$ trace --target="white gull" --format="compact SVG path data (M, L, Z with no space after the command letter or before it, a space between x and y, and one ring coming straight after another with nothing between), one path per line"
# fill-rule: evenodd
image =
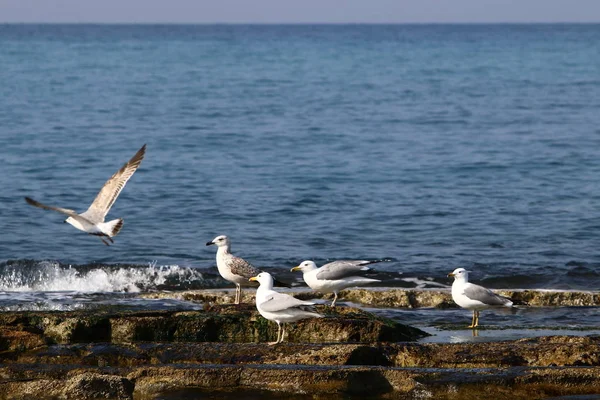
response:
M334 293L334 298L331 305L334 308L338 297L338 292L349 287L359 286L382 281L357 275L372 270L367 265L375 263L380 261L352 260L339 260L324 265L319 268L313 261L308 260L301 263L301 264L291 269L291 271L302 271L305 283L313 290L323 293Z
M241 286L248 286L250 278L256 276L262 272L245 260L230 253L230 239L224 235L219 235L211 241L206 243L207 246L214 245L218 247L216 255L217 268L221 276L226 280L230 281L236 285L235 304L240 304L241 298Z
M468 271L463 268L456 268L453 272L448 274L449 277L454 277L454 281L452 285L452 297L455 303L461 307L469 310L473 310L473 316L472 323L468 328L476 328L479 323L479 313L481 310L495 307L512 307L513 303L510 299L496 294L490 290L481 286L473 284L468 282Z
M273 290L273 277L268 273L262 272L256 276L249 279L251 281L257 281L260 285L256 293L256 306L258 311L265 319L276 322L278 326L277 340L268 344L277 344L283 341L285 333L285 327L281 324L297 321L308 318L322 318L323 315L304 309L315 304L315 303L299 300L287 294L277 292Z
M123 225L123 219L120 218L105 222L105 218L112 206L130 178L136 171L144 157L146 146L145 143L130 160L105 183L93 202L85 212L79 214L73 210L69 209L45 205L28 197L24 197L27 203L33 206L48 210L52 210L69 216L64 222L70 224L76 228L89 234L99 236L103 243L108 246L109 242L114 243L113 237L117 236Z

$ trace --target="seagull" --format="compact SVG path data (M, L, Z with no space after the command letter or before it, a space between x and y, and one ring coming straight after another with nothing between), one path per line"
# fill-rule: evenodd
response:
M473 316L472 323L468 328L476 328L479 323L479 311L485 309L495 307L512 307L513 303L510 299L496 294L490 290L481 286L473 284L468 282L468 271L463 268L456 268L453 272L448 274L449 277L454 277L454 281L452 285L452 297L455 303L461 307L466 309L473 310Z
M367 265L379 262L380 261L352 260L339 260L324 265L319 268L313 261L308 260L301 263L301 264L291 269L291 271L302 271L304 282L312 289L324 293L334 293L334 298L331 307L335 307L339 291L346 288L355 286L359 286L382 281L378 280L359 276L357 274L371 270Z
M234 283L236 285L235 304L240 304L241 298L241 285L247 285L249 278L259 275L261 271L242 258L234 256L230 252L230 241L228 237L224 235L219 235L211 241L207 242L205 246L213 245L217 245L218 249L216 255L217 268L220 274L224 279Z
M123 219L119 218L104 223L107 214L130 178L138 168L145 155L146 146L145 143L132 158L106 182L93 202L85 212L79 214L73 210L69 209L45 205L32 199L29 197L25 197L26 202L33 206L48 210L52 210L69 216L64 222L70 224L76 228L89 234L99 236L103 243L108 246L115 241L112 238L118 234L123 225Z
M282 324L289 322L294 322L308 318L322 318L323 315L303 309L304 308L315 305L315 303L299 300L290 295L273 291L273 277L268 273L262 272L255 276L250 278L249 281L257 281L260 285L256 293L256 306L258 311L265 319L276 322L278 326L277 341L268 343L271 345L277 344L283 341L285 334L285 327L282 328Z

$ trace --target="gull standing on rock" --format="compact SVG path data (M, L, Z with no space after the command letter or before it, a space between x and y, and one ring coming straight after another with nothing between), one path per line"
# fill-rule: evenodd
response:
M258 311L265 319L276 322L278 326L277 341L268 343L271 345L283 342L286 328L281 325L288 322L294 322L308 318L322 318L323 315L303 309L304 308L315 305L315 303L299 300L287 294L277 292L273 290L273 277L268 273L262 272L256 276L249 279L251 281L257 281L260 285L256 293L256 306Z
M291 271L302 271L305 283L313 290L323 293L334 293L334 298L330 307L335 307L336 301L338 297L338 292L346 288L355 286L359 286L382 281L378 280L359 276L357 274L372 270L367 265L379 262L380 261L352 260L339 260L324 265L318 268L314 262L309 260L301 262L301 264L291 269Z
M213 245L217 245L218 249L216 255L217 268L220 274L224 279L234 283L236 285L235 304L240 304L241 298L241 285L248 285L249 279L260 274L261 271L243 259L235 256L230 253L230 241L228 237L224 235L220 235L211 241L206 243L206 246Z
M496 307L512 307L513 303L510 299L496 294L490 290L481 286L473 284L468 282L468 271L463 268L457 268L447 276L454 277L454 281L452 285L452 297L455 303L461 307L469 310L473 310L473 316L472 323L468 328L476 328L479 323L479 312L484 309Z
M114 203L128 181L138 168L145 155L146 146L145 143L130 160L106 182L93 202L85 212L78 214L74 210L45 205L34 200L28 197L24 197L27 203L33 206L48 210L52 210L69 216L64 222L70 224L76 228L89 234L99 236L104 244L109 245L114 242L112 238L118 234L123 225L123 219L120 218L105 222L105 218Z

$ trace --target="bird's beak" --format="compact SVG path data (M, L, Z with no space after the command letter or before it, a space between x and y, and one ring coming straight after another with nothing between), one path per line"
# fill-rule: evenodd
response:
M256 276L254 277L249 278L249 281L258 281L257 277Z
M454 277L455 276L454 273L450 273L446 276L450 277Z
M206 246L209 246L215 243L212 241L210 241L206 243Z
M292 268L291 271L291 272L300 271L301 269L301 267L300 266L296 266Z

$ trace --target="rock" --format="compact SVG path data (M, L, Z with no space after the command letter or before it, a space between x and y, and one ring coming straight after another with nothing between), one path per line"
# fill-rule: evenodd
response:
M35 364L19 364L21 365L0 366L0 399L20 400L31 399L72 399L77 400L100 399L128 400L133 398L134 383L126 379L122 371L114 370L82 368L74 365L57 365L51 366Z
M42 332L38 330L32 329L25 330L21 327L0 327L0 352L21 352L44 346L46 345L46 341L43 337Z
M70 313L70 315L64 317L59 314L55 314L43 318L41 324L45 336L56 343L79 343L104 342L109 339L111 332L111 327L108 320L104 317L91 315L88 313Z
M120 376L104 375L93 373L81 373L67 380L62 391L62 397L69 399L103 399L128 400L133 398L134 384L129 380Z
M391 344L386 347L386 353L393 365L401 367L467 368L482 368L512 366L600 366L600 337L541 337L543 338L523 339L514 341L481 343L457 344Z
M137 366L181 363L234 365L249 364L306 365L373 365L387 367L433 368L494 368L524 366L529 367L568 366L600 366L600 337L561 337L557 336L501 342L460 344L402 343L349 344L343 343L285 343L275 346L269 346L263 343L177 343L91 344L56 345L30 351L4 362L22 364L61 364L120 368Z
M325 366L303 365L238 365L188 364L152 365L127 368L83 368L76 366L57 366L54 371L46 366L28 364L17 366L0 367L0 399L96 399L100 398L123 399L150 399L163 396L167 393L177 392L182 396L189 390L204 389L213 393L220 390L242 394L247 389L292 393L301 393L332 398L360 396L391 398L473 399L490 398L502 400L539 399L560 395L589 394L598 394L600 386L600 369L596 367L519 367L462 369L446 368L390 368L374 366Z
M266 342L275 338L277 329L276 324L268 321L259 315L254 306L215 305L207 307L205 311L189 311L107 312L91 315L87 311L65 313L45 312L6 313L0 316L8 324L4 331L0 331L0 347L4 336L5 346L17 346L18 342L15 335L21 335L23 344L26 337L30 341L23 349L30 348L44 342L61 344L106 342L111 343L155 342L224 342L229 343ZM325 314L325 318L304 320L288 326L286 340L293 342L351 342L406 341L415 340L429 335L423 331L369 313L356 308L338 307L333 310L329 307L317 306L318 311ZM30 335L26 332L35 332Z
M355 308L316 306L326 318L305 320L289 326L288 341L272 347L264 343L275 338L277 325L260 317L252 303L239 306L219 304L224 298L218 293L205 303L204 311L163 311L129 312L108 310L67 312L0 312L0 400L61 399L148 399L175 394L181 398L196 398L199 390L211 397L217 390L225 397L242 397L249 389L264 397L266 391L289 394L297 393L332 399L341 399L350 396L391 398L472 399L488 398L514 400L573 395L592 395L600 393L600 337L556 336L487 343L420 343L415 341L426 333ZM374 290L358 289L345 292L347 300L406 307L452 307L448 292L423 290ZM543 305L548 302L570 301L580 305L597 302L598 298L559 292L514 291L507 293L517 301ZM306 290L297 297L314 295ZM194 292L198 299L206 294Z
M361 289L351 289L340 292L341 301L349 301L372 306L394 308L417 308L421 307L452 308L457 307L452 300L450 290L386 288L366 288ZM600 306L600 292L526 290L496 290L497 293L510 298L517 304L532 306ZM148 298L174 298L211 304L222 304L231 302L231 291L210 289L179 292L172 292L150 293L141 296ZM333 297L329 293L325 295L307 290L286 291L302 300L321 298L329 300ZM243 297L243 302L253 305L254 297L254 292L246 290Z

